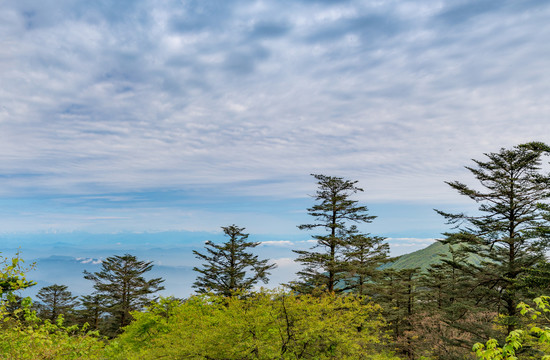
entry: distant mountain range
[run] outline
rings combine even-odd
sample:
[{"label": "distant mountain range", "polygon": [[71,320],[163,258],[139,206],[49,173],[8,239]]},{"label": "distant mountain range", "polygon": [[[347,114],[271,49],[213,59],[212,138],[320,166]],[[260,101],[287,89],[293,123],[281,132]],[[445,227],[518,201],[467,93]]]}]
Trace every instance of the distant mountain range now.
[{"label": "distant mountain range", "polygon": [[[84,279],[83,271],[86,270],[93,273],[101,270],[101,259],[54,255],[43,258],[38,258],[32,261],[36,270],[31,270],[27,276],[30,279],[36,282],[36,285],[24,291],[23,295],[34,297],[40,288],[55,284],[64,285],[68,285],[70,291],[77,295],[90,294],[93,290],[93,282]],[[167,296],[174,295],[182,297],[191,292],[191,286],[195,276],[191,266],[173,266],[155,265],[150,273],[145,274],[145,278],[160,277],[165,279],[164,285],[166,290],[161,292],[162,295]]]},{"label": "distant mountain range", "polygon": [[[22,295],[34,297],[40,288],[54,284],[68,285],[70,290],[76,295],[90,294],[93,290],[92,282],[83,278],[83,271],[95,272],[100,270],[103,256],[92,255],[93,251],[86,251],[88,256],[84,257],[65,255],[54,255],[35,258],[26,264],[35,263],[34,269],[28,273],[28,278],[36,282],[36,285],[24,291]],[[165,296],[174,295],[178,297],[186,297],[193,293],[192,285],[196,275],[192,268],[197,265],[197,261],[191,263],[188,248],[175,248],[168,251],[154,248],[139,252],[143,259],[147,259],[147,255],[165,260],[170,264],[156,264],[146,278],[161,277],[167,281],[163,284],[167,289],[161,293]],[[420,267],[423,271],[431,265],[440,261],[440,254],[449,254],[449,247],[438,242],[434,243],[423,249],[397,257],[391,262],[386,264],[381,268],[391,268],[396,270]],[[273,271],[268,287],[275,287],[282,283],[286,283],[294,278],[300,267],[291,257],[278,258],[277,262],[279,267]],[[259,249],[264,252],[268,251],[272,253],[284,250],[276,247],[270,248],[266,247]],[[171,261],[171,257],[180,258],[182,265],[175,265],[176,261]],[[479,257],[472,256],[472,261],[479,262]]]}]

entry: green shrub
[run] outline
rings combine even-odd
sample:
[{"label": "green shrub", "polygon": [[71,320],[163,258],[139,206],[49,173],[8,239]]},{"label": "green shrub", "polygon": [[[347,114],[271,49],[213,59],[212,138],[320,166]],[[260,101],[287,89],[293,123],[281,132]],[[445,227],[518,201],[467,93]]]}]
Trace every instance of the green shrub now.
[{"label": "green shrub", "polygon": [[162,299],[143,313],[132,313],[136,320],[125,329],[124,333],[112,342],[107,349],[108,357],[123,359],[297,359],[395,359],[386,349],[386,337],[382,330],[384,322],[380,315],[380,308],[363,297],[326,295],[319,297],[294,295],[281,292],[263,292],[245,296],[224,297],[212,295],[194,296],[181,303],[173,299]]}]

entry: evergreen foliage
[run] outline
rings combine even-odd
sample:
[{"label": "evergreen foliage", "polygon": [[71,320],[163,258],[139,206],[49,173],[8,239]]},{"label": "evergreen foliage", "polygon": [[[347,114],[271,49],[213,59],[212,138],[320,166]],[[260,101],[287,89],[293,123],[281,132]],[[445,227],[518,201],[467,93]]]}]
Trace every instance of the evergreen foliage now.
[{"label": "evergreen foliage", "polygon": [[371,295],[375,294],[375,283],[380,273],[379,269],[381,264],[388,260],[389,246],[385,241],[385,237],[373,236],[359,233],[355,225],[352,225],[346,238],[342,252],[343,258],[343,264],[342,269],[346,276],[342,281],[342,287],[360,295]]},{"label": "evergreen foliage", "polygon": [[521,285],[528,269],[545,259],[545,253],[549,246],[550,239],[549,206],[545,201],[550,195],[550,175],[541,171],[541,158],[543,154],[550,152],[550,148],[544,144],[535,142],[506,149],[502,149],[497,153],[486,154],[487,161],[474,160],[476,167],[466,167],[480,183],[480,190],[457,181],[447,183],[461,194],[479,203],[479,215],[455,214],[438,211],[451,224],[457,225],[459,232],[447,234],[445,243],[461,245],[460,251],[478,254],[482,259],[480,264],[469,264],[465,270],[472,276],[471,298],[475,298],[477,306],[484,306],[491,311],[497,311],[501,316],[501,321],[506,327],[507,334],[514,330],[516,324],[517,306],[521,298]]},{"label": "evergreen foliage", "polygon": [[471,351],[471,344],[479,339],[485,339],[499,334],[499,330],[493,323],[498,313],[477,305],[478,299],[473,295],[476,291],[472,281],[472,277],[468,269],[470,265],[472,256],[460,250],[460,246],[449,246],[449,251],[441,255],[441,260],[434,264],[421,274],[418,283],[419,290],[418,299],[418,311],[411,319],[411,330],[407,336],[416,339],[412,350],[416,355],[433,356],[437,359],[443,360],[468,359]]},{"label": "evergreen foliage", "polygon": [[198,293],[212,292],[216,294],[227,296],[231,296],[238,291],[246,291],[251,289],[254,285],[260,281],[267,283],[268,281],[269,270],[275,268],[276,264],[268,264],[268,259],[259,260],[258,256],[247,251],[261,244],[258,242],[247,241],[249,234],[244,233],[245,228],[241,228],[235,225],[231,225],[222,228],[229,240],[221,245],[216,244],[210,241],[206,241],[206,253],[201,253],[197,251],[193,251],[197,258],[205,262],[201,268],[195,267],[192,269],[200,274],[197,278],[193,285]]},{"label": "evergreen foliage", "polygon": [[413,358],[413,352],[411,346],[411,338],[408,333],[412,330],[411,318],[419,312],[417,308],[418,306],[419,289],[418,284],[420,273],[419,268],[397,270],[389,269],[383,271],[377,284],[378,294],[374,297],[375,301],[381,305],[384,310],[383,313],[389,324],[389,328],[399,350],[409,358]]},{"label": "evergreen foliage", "polygon": [[[368,258],[373,261],[368,265],[379,263],[379,255],[384,253],[386,248],[381,244],[382,238],[370,238],[366,235],[359,234],[356,228],[351,226],[355,223],[370,223],[376,216],[368,215],[368,207],[358,205],[358,201],[349,199],[352,195],[364,190],[356,186],[357,181],[344,180],[340,177],[312,174],[317,181],[318,189],[314,197],[317,203],[307,210],[316,222],[297,226],[302,230],[310,230],[320,228],[327,233],[313,236],[317,243],[311,250],[320,248],[319,251],[294,250],[298,255],[297,261],[303,264],[304,268],[296,274],[301,280],[290,284],[293,289],[301,293],[311,293],[316,289],[323,289],[329,292],[340,292],[346,290],[345,286],[338,287],[349,275],[346,268],[344,250],[349,243],[350,247],[346,255],[354,257],[357,261],[358,250],[361,252],[364,260]],[[369,242],[378,249],[368,249],[377,253],[374,257],[360,249]],[[363,268],[354,267],[353,272],[360,272],[363,277],[370,271]]]},{"label": "evergreen foliage", "polygon": [[106,296],[98,293],[93,293],[93,294],[81,296],[79,300],[80,303],[80,307],[76,313],[78,323],[82,325],[86,324],[93,330],[99,330],[104,332],[104,325],[106,321],[105,315],[106,313]]},{"label": "evergreen foliage", "polygon": [[37,298],[41,300],[41,302],[38,307],[39,309],[39,314],[42,319],[48,319],[53,322],[56,320],[59,315],[63,315],[66,318],[71,316],[78,304],[76,300],[78,296],[73,296],[66,285],[54,284],[40,289],[37,294]]},{"label": "evergreen foliage", "polygon": [[102,269],[94,273],[85,272],[84,278],[94,282],[94,288],[98,295],[102,296],[105,302],[105,309],[112,317],[111,332],[109,335],[114,335],[121,328],[129,324],[132,318],[130,312],[141,310],[152,301],[151,295],[165,288],[161,284],[164,280],[160,278],[154,278],[147,281],[142,275],[151,270],[153,266],[152,262],[142,261],[129,254],[121,256],[114,256],[106,258],[102,263]]},{"label": "evergreen foliage", "polygon": [[541,296],[550,296],[550,263],[546,259],[536,264],[536,265],[531,268],[527,269],[526,275],[523,281],[522,287],[525,291],[527,298],[535,298]]}]

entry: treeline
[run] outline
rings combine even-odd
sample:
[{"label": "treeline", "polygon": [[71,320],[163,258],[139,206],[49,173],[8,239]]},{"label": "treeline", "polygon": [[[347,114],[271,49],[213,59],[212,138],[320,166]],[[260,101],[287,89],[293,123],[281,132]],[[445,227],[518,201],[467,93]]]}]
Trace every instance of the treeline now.
[{"label": "treeline", "polygon": [[[162,278],[147,280],[142,276],[153,266],[130,255],[109,257],[103,262],[101,272],[85,273],[85,278],[94,282],[95,293],[77,299],[61,284],[40,289],[35,313],[23,302],[17,307],[12,291],[29,285],[15,260],[13,267],[4,269],[3,294],[9,295],[4,302],[4,330],[34,322],[35,329],[56,323],[58,333],[67,333],[66,326],[72,324],[99,331],[94,335],[78,333],[86,338],[103,335],[111,339],[106,347],[98,346],[97,358],[244,359],[392,359],[540,359],[550,354],[547,312],[550,281],[550,266],[546,254],[550,246],[550,174],[543,169],[542,157],[550,154],[550,147],[542,143],[533,142],[487,154],[466,168],[478,180],[474,186],[455,181],[446,182],[450,187],[478,204],[478,214],[468,214],[436,210],[453,227],[440,241],[449,246],[449,253],[440,255],[440,260],[425,271],[416,268],[401,270],[384,269],[382,265],[390,261],[389,247],[384,238],[363,232],[362,227],[377,218],[353,197],[362,190],[356,182],[339,177],[314,174],[317,186],[313,205],[307,210],[313,221],[298,227],[311,233],[316,245],[309,250],[295,250],[297,261],[303,265],[295,281],[286,284],[287,291],[252,291],[259,283],[266,282],[274,265],[267,259],[259,259],[252,251],[260,243],[249,240],[244,228],[233,225],[222,228],[228,240],[221,244],[207,242],[203,251],[193,251],[202,264],[194,269],[198,275],[193,285],[198,295],[185,299],[157,299],[155,293],[162,289]],[[541,295],[536,301],[539,311],[530,300]],[[472,254],[480,261],[471,262]],[[33,319],[33,313],[43,320]]]},{"label": "treeline", "polygon": [[153,268],[152,262],[142,261],[131,255],[109,257],[102,261],[100,271],[93,273],[84,271],[84,279],[92,281],[94,290],[92,294],[75,297],[69,290],[67,286],[56,284],[41,288],[36,296],[39,301],[32,305],[39,318],[53,322],[61,315],[65,324],[74,325],[81,325],[88,324],[88,329],[97,330],[103,335],[110,337],[116,336],[124,326],[130,324],[132,317],[131,313],[135,311],[141,311],[155,299],[152,295],[159,291],[164,289],[161,278],[145,279],[144,274]]}]

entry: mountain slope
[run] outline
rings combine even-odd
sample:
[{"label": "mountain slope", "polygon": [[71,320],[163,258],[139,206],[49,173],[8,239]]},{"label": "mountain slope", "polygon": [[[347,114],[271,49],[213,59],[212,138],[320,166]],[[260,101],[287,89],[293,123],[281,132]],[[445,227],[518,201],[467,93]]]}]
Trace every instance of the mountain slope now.
[{"label": "mountain slope", "polygon": [[[419,267],[421,270],[425,270],[433,264],[440,262],[441,259],[440,254],[449,254],[449,245],[445,245],[437,241],[425,248],[414,252],[397,257],[395,260],[382,266],[381,269],[393,269],[397,270],[408,269]],[[470,255],[470,261],[474,263],[480,263],[480,257],[476,255]]]}]

